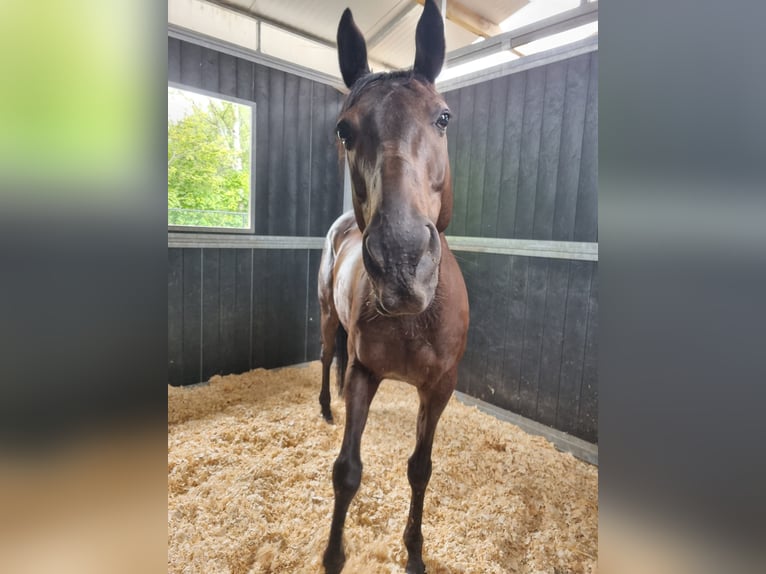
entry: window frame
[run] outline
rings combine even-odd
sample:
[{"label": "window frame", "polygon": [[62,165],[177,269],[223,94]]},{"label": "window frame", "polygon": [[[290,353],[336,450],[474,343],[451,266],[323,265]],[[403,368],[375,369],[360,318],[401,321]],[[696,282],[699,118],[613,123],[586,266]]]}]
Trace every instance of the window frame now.
[{"label": "window frame", "polygon": [[256,172],[255,167],[256,117],[257,109],[256,102],[180,83],[168,80],[167,87],[182,90],[217,99],[249,107],[251,111],[250,165],[249,214],[249,228],[235,228],[219,227],[168,225],[168,232],[182,232],[228,234],[248,234],[253,235],[255,231],[255,182]]}]

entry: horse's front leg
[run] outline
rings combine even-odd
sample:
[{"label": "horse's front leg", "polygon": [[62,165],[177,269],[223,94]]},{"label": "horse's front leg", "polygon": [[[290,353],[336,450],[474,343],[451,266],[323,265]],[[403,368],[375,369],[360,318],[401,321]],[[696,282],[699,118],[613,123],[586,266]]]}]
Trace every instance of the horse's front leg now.
[{"label": "horse's front leg", "polygon": [[321,353],[322,375],[321,388],[319,398],[322,416],[329,423],[333,423],[333,417],[330,405],[331,401],[330,388],[330,370],[335,350],[335,341],[336,333],[339,327],[339,320],[334,310],[323,304],[321,311]]},{"label": "horse's front leg", "polygon": [[371,402],[379,386],[380,381],[371,375],[365,368],[354,361],[349,368],[346,380],[347,387],[345,391],[346,413],[346,421],[343,441],[340,452],[333,466],[333,480],[335,500],[329,540],[323,558],[323,564],[327,574],[335,574],[341,571],[345,562],[345,554],[343,548],[343,530],[348,508],[360,485],[362,473],[362,464],[360,454],[361,437],[365,427]]},{"label": "horse's front leg", "polygon": [[420,403],[417,421],[416,447],[408,462],[408,476],[412,493],[411,502],[408,519],[404,534],[404,540],[408,553],[406,568],[406,574],[425,574],[425,567],[422,557],[423,538],[421,528],[425,492],[430,479],[432,469],[431,454],[436,427],[442,413],[456,385],[457,373],[455,369],[448,373],[434,386],[419,390]]}]

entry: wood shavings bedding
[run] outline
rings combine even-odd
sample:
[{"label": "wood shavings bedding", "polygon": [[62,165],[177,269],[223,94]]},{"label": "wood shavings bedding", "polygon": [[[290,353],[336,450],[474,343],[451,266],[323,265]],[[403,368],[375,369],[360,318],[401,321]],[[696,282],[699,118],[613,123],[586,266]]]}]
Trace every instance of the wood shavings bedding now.
[{"label": "wood shavings bedding", "polygon": [[[330,524],[333,500],[331,469],[342,440],[344,415],[343,401],[334,396],[332,406],[337,424],[328,426],[319,414],[320,364],[212,378],[208,385],[183,388],[168,387],[168,573],[319,573]],[[597,571],[597,468],[556,450],[549,442],[451,399],[442,417],[434,443],[432,476],[426,496],[423,526],[424,558],[429,574],[465,573],[592,574]],[[396,381],[384,381],[373,403],[362,443],[363,477],[361,487],[350,508],[345,528],[346,565],[343,573],[403,573],[407,553],[402,541],[410,495],[405,466],[413,448],[418,395],[413,387]]]}]

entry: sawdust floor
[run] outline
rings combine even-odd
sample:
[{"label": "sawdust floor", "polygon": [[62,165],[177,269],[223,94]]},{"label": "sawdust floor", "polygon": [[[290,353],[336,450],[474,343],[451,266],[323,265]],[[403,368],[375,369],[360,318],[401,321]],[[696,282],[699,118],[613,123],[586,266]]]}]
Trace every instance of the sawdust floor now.
[{"label": "sawdust floor", "polygon": [[[328,426],[319,415],[320,364],[316,361],[308,366],[212,378],[209,385],[168,389],[168,573],[319,573],[330,522],[333,498],[331,469],[342,440],[344,413],[342,401],[334,397],[332,406],[337,424]],[[551,444],[452,399],[440,421],[433,450],[433,474],[426,497],[423,528],[424,558],[429,573],[526,573],[567,574],[596,573],[597,556],[597,468],[557,451]],[[413,448],[417,398],[413,387],[394,381],[384,381],[374,401],[361,447],[364,466],[362,485],[349,510],[345,533],[347,561],[344,573],[378,573],[403,572],[407,554],[402,541],[410,497],[405,465]]]}]

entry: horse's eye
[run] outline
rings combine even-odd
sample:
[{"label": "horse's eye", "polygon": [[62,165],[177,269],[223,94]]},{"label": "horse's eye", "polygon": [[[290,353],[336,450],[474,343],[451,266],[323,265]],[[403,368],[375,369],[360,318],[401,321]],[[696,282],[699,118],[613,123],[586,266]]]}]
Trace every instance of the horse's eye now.
[{"label": "horse's eye", "polygon": [[439,118],[435,122],[438,127],[443,130],[447,127],[450,117],[450,112],[445,111],[440,114]]},{"label": "horse's eye", "polygon": [[352,138],[351,129],[348,123],[342,120],[337,124],[336,129],[336,134],[338,138],[347,150],[351,146],[352,142]]}]

